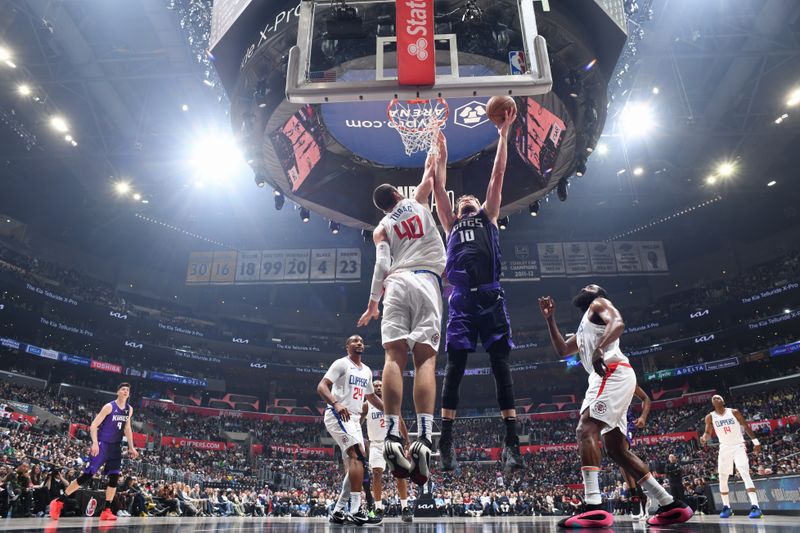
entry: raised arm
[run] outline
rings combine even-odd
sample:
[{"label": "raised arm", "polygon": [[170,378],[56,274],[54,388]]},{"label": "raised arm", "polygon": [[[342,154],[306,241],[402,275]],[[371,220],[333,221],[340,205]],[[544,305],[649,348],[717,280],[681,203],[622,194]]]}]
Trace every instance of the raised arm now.
[{"label": "raised arm", "polygon": [[645,427],[651,408],[651,400],[648,394],[637,384],[634,394],[642,401],[642,412],[640,416],[634,422],[637,428],[641,429]]},{"label": "raised arm", "polygon": [[371,320],[379,318],[380,314],[378,305],[383,293],[383,282],[388,273],[391,266],[391,253],[387,235],[383,226],[379,224],[373,232],[373,240],[376,247],[376,258],[371,287],[370,298],[367,309],[362,315],[357,323],[358,327],[366,326]]},{"label": "raised arm", "polygon": [[502,191],[507,161],[507,146],[508,142],[507,137],[513,123],[516,118],[516,109],[506,112],[504,123],[497,127],[499,136],[493,169],[487,189],[486,200],[484,204],[484,211],[494,224],[496,224],[499,213],[502,197]]},{"label": "raised arm", "polygon": [[742,426],[746,434],[750,437],[752,442],[754,446],[754,452],[760,455],[761,451],[761,446],[759,441],[753,430],[752,430],[742,414],[736,409],[731,409],[732,413],[737,420]]},{"label": "raised arm", "polygon": [[436,157],[429,154],[426,159],[423,173],[421,181],[415,191],[414,200],[423,205],[428,206],[428,199],[433,189],[434,183],[433,184],[434,178],[433,177],[436,171],[436,165],[437,161]]},{"label": "raised arm", "polygon": [[560,357],[564,357],[578,351],[577,342],[575,335],[565,341],[555,321],[554,315],[555,309],[555,304],[551,296],[538,298],[540,309],[547,323],[549,334],[554,348]]},{"label": "raised arm", "polygon": [[714,432],[712,424],[712,418],[711,414],[707,414],[705,418],[705,427],[704,434],[700,438],[700,442],[704,445],[711,440]]},{"label": "raised arm", "polygon": [[447,162],[448,156],[446,139],[443,133],[440,131],[439,144],[439,157],[438,155],[436,170],[434,174],[434,196],[436,204],[436,211],[439,219],[446,233],[449,233],[452,227],[454,219],[453,208],[446,190],[447,172]]}]

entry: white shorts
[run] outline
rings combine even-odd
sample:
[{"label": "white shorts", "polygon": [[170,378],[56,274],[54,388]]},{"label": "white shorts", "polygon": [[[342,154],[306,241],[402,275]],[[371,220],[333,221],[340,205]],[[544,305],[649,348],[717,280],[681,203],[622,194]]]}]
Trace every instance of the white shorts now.
[{"label": "white shorts", "polygon": [[747,453],[746,445],[744,443],[731,446],[720,446],[718,458],[718,471],[720,475],[734,475],[734,464],[737,471],[749,473],[750,469],[749,460]]},{"label": "white shorts", "polygon": [[384,282],[385,289],[383,315],[381,326],[382,344],[402,339],[406,340],[411,350],[417,342],[429,345],[438,352],[441,333],[442,311],[442,298],[438,279],[434,274],[426,272],[415,273],[406,271],[391,274]]},{"label": "white shorts", "polygon": [[383,454],[384,450],[384,441],[370,441],[369,446],[369,465],[371,469],[377,468],[386,471],[386,462]]},{"label": "white shorts", "polygon": [[609,373],[603,378],[594,372],[589,375],[589,385],[580,412],[583,413],[588,407],[591,418],[605,423],[605,427],[601,430],[601,435],[618,428],[625,436],[627,431],[627,412],[632,400],[637,384],[636,375],[629,363],[609,363]]},{"label": "white shorts", "polygon": [[359,416],[351,414],[350,419],[346,422],[342,421],[329,407],[325,412],[324,419],[325,426],[328,432],[340,448],[344,457],[347,457],[347,450],[353,446],[359,444],[363,446],[363,438],[361,426],[359,423]]}]

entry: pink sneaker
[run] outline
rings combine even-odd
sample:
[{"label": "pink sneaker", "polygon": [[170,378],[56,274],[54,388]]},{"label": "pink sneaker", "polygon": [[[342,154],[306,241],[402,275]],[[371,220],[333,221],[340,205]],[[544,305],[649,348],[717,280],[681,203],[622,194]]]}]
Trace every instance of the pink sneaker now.
[{"label": "pink sneaker", "polygon": [[692,509],[684,503],[680,501],[674,501],[670,504],[659,507],[655,515],[647,520],[647,525],[657,526],[661,526],[682,523],[688,521],[693,515]]},{"label": "pink sneaker", "polygon": [[614,522],[613,515],[604,509],[604,505],[600,504],[594,505],[586,504],[583,511],[570,517],[563,519],[558,522],[558,527],[565,528],[607,528],[612,526]]}]

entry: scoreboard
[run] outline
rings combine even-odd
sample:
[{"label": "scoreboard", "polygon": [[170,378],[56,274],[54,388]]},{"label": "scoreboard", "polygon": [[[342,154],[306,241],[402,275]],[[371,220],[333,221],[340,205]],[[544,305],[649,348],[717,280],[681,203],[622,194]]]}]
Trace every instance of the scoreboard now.
[{"label": "scoreboard", "polygon": [[190,253],[186,276],[186,285],[211,285],[273,283],[309,283],[358,282],[361,278],[361,250],[357,248],[326,248],[324,249],[300,249],[196,252]]}]

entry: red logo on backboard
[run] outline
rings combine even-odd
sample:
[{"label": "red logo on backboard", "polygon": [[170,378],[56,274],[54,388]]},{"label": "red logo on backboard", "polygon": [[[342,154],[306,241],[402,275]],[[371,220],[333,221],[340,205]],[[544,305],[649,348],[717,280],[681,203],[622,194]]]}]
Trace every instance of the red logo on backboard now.
[{"label": "red logo on backboard", "polygon": [[433,85],[435,81],[435,55],[433,47],[434,28],[433,21],[433,0],[401,0],[396,3],[397,37],[398,71],[398,81],[400,85]]},{"label": "red logo on backboard", "polygon": [[409,45],[408,50],[409,54],[416,56],[420,61],[426,60],[428,56],[427,48],[428,44],[425,39],[420,38],[416,42]]}]

